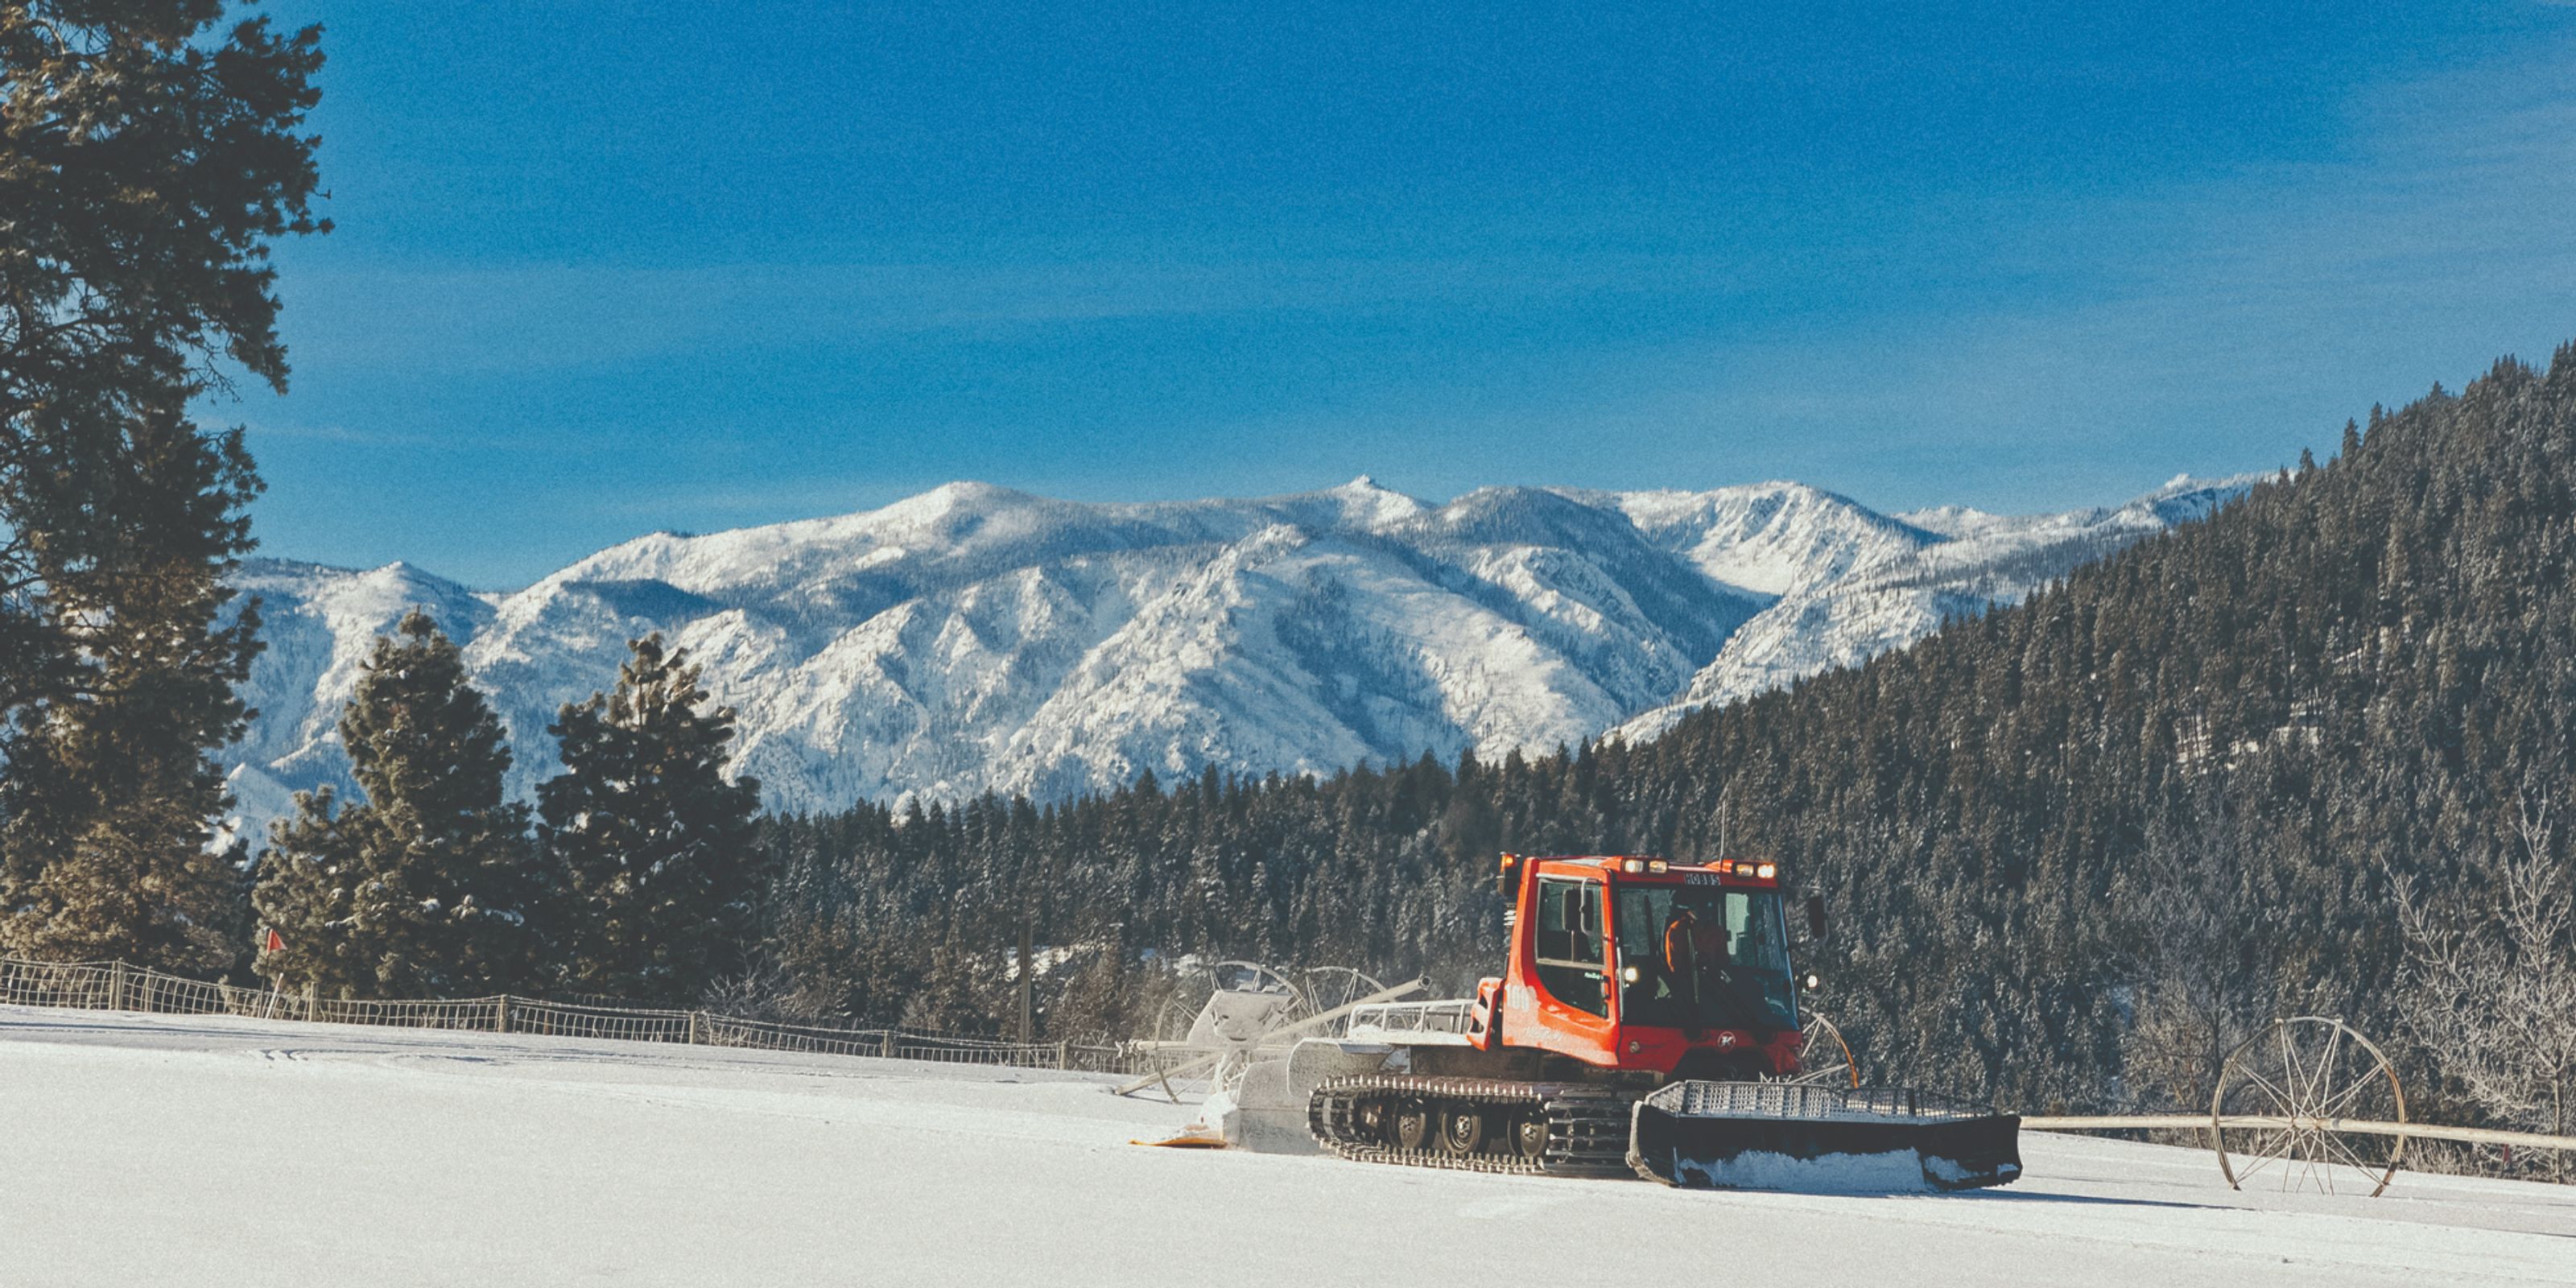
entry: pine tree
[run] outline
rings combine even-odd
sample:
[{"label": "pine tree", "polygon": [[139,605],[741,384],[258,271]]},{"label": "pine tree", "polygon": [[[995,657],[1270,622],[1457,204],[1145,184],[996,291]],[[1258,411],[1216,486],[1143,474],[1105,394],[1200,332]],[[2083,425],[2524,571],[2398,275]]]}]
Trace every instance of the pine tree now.
[{"label": "pine tree", "polygon": [[731,708],[707,709],[698,669],[656,635],[634,641],[614,690],[562,708],[555,726],[565,772],[539,786],[540,841],[567,891],[566,979],[580,990],[684,1005],[694,1004],[719,977],[739,966],[752,926],[757,882],[753,819],[759,803],[754,780],[727,781],[723,769],[734,729]]},{"label": "pine tree", "polygon": [[512,760],[498,720],[467,678],[458,649],[416,608],[375,644],[339,730],[365,801],[342,805],[328,789],[299,796],[296,817],[276,824],[253,901],[285,948],[261,956],[258,969],[283,989],[340,997],[468,996],[523,985],[538,962],[541,903],[548,893],[527,837],[528,808],[503,800],[503,778]]},{"label": "pine tree", "polygon": [[116,482],[108,509],[122,521],[77,563],[56,558],[64,547],[42,542],[36,562],[48,585],[47,600],[80,664],[65,683],[21,717],[1,783],[0,938],[12,952],[55,959],[119,958],[180,973],[219,974],[247,955],[247,906],[240,847],[211,850],[210,819],[228,803],[223,773],[210,754],[239,737],[249,713],[234,693],[257,650],[255,607],[247,607],[228,625],[218,621],[229,593],[217,579],[249,544],[242,509],[254,487],[236,432],[211,450],[180,417],[163,414],[149,419],[134,438],[134,471]]},{"label": "pine tree", "polygon": [[40,0],[0,7],[0,206],[8,231],[0,265],[0,765],[0,948],[49,956],[114,956],[197,974],[221,971],[241,950],[239,872],[209,850],[208,820],[225,807],[222,779],[206,755],[235,737],[245,716],[232,694],[256,648],[253,610],[224,621],[223,577],[250,545],[243,509],[259,485],[239,432],[205,434],[187,418],[190,401],[220,387],[219,359],[283,391],[287,371],[266,247],[277,236],[327,229],[310,215],[314,140],[295,133],[317,97],[318,27],[280,38],[258,19],[226,27],[223,0],[144,0],[108,6]]}]

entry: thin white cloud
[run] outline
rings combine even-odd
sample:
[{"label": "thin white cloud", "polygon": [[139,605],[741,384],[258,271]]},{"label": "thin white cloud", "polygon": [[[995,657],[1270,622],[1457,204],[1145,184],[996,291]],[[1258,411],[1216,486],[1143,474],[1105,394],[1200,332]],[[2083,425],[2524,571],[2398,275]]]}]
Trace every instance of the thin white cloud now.
[{"label": "thin white cloud", "polygon": [[411,441],[401,436],[364,432],[337,425],[311,425],[255,423],[246,427],[248,437],[254,442],[273,439],[316,442],[387,445]]},{"label": "thin white cloud", "polygon": [[842,344],[899,334],[1088,324],[1151,317],[1348,308],[1430,300],[1526,299],[1606,289],[1714,294],[1743,288],[1737,269],[1716,257],[1593,255],[1542,260],[1418,259],[1320,259],[1157,263],[1110,261],[999,265],[775,264],[680,268],[537,267],[298,270],[288,337],[303,364],[412,370],[492,371],[609,363],[666,354]]},{"label": "thin white cloud", "polygon": [[[1636,394],[1619,407],[1578,409],[1570,416],[1721,430],[1729,424],[1812,428],[1801,448],[1821,461],[1847,454],[1873,500],[1902,507],[1905,460],[1990,455],[2001,503],[2043,476],[2059,491],[2100,487],[2084,475],[2126,456],[2125,487],[2182,469],[2218,473],[2286,463],[2303,443],[2329,449],[2342,419],[2477,375],[2500,353],[2545,362],[2554,344],[2576,336],[2576,240],[2567,223],[2576,188],[2576,51],[2554,49],[2371,93],[2353,104],[2348,155],[2330,162],[2269,168],[2121,204],[2051,212],[1995,270],[2065,287],[1977,311],[1786,327],[1717,352],[1666,353],[1633,373]],[[2024,508],[2078,499],[2032,495]]]}]

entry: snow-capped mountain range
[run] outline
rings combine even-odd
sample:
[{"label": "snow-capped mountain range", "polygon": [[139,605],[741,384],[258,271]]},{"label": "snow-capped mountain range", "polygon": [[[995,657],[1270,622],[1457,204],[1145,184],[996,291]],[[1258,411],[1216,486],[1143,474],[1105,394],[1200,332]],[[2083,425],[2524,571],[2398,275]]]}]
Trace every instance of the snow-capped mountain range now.
[{"label": "snow-capped mountain range", "polygon": [[373,638],[418,604],[456,640],[512,733],[517,791],[556,770],[547,726],[559,706],[612,683],[629,638],[657,630],[703,662],[710,690],[740,713],[736,771],[758,777],[773,807],[830,810],[864,799],[959,798],[990,789],[1047,798],[1215,765],[1236,771],[1328,771],[1361,762],[1655,735],[1694,707],[1726,702],[1907,643],[1953,617],[2018,599],[2080,563],[2215,509],[2252,481],[2182,479],[2119,507],[2010,518],[1952,507],[1891,516],[1794,482],[1646,493],[1490,487],[1435,505],[1360,480],[1326,491],[1266,499],[1134,504],[1073,504],[977,483],[954,483],[872,512],[704,535],[657,533],[604,550],[515,593],[478,593],[400,562],[365,572],[276,560],[251,561],[235,583],[261,601],[267,643],[245,695],[260,714],[229,758],[243,820],[256,838],[298,790],[348,779],[334,727]]}]

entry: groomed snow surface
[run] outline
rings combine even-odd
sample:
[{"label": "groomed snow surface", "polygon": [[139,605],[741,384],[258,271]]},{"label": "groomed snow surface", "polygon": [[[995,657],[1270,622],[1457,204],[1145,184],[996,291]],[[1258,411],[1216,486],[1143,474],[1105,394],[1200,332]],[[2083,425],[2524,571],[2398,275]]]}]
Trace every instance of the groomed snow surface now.
[{"label": "groomed snow surface", "polygon": [[1490,1177],[1242,1153],[1134,1148],[1127,1140],[1180,1127],[1191,1108],[1111,1096],[1099,1077],[902,1062],[205,1018],[0,1008],[0,1099],[8,1123],[0,1182],[0,1284],[137,1284],[961,1284],[1488,1285],[1772,1283],[2141,1285],[2576,1283],[2576,1188],[2405,1174],[2384,1198],[2227,1191],[2205,1152],[2025,1133],[2026,1179],[2007,1189],[1952,1196],[1864,1197],[1676,1191],[1636,1182]]}]

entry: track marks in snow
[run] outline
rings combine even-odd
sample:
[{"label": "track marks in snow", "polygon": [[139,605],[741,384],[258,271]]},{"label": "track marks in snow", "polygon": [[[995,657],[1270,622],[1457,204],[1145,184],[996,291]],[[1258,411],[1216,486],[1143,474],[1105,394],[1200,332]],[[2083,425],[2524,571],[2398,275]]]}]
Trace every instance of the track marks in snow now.
[{"label": "track marks in snow", "polygon": [[1242,1288],[1474,1276],[1495,1282],[1678,1282],[1786,1279],[1917,1284],[2031,1282],[2141,1288],[2207,1283],[2374,1285],[2576,1283],[2576,1189],[2407,1175],[2386,1199],[2228,1192],[2204,1153],[2026,1133],[2024,1183],[1974,1195],[1899,1198],[1686,1192],[1633,1183],[1480,1176],[1237,1153],[1132,1148],[1123,1142],[1178,1126],[1191,1107],[1110,1097],[1099,1079],[896,1062],[191,1018],[0,1010],[0,1091],[12,1108],[12,1174],[0,1188],[1,1281],[72,1285],[244,1281],[404,1285],[585,1282],[689,1285],[831,1283],[1108,1284],[1216,1281]]}]

